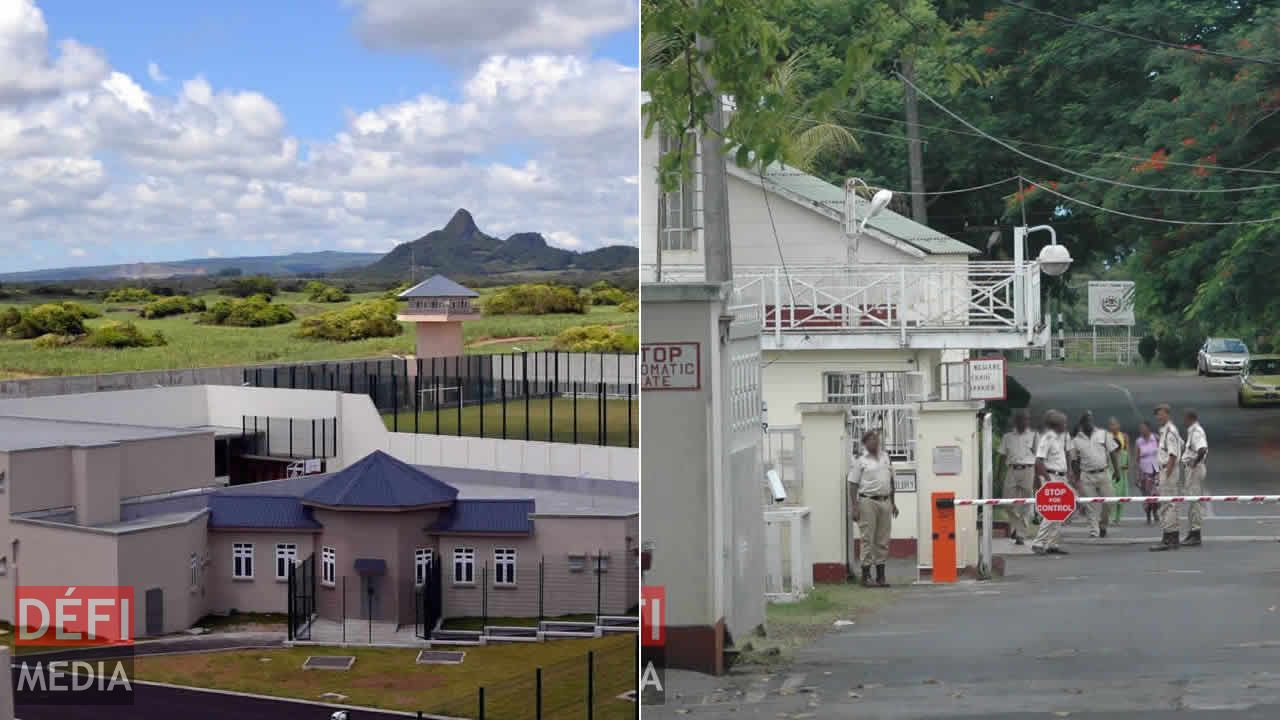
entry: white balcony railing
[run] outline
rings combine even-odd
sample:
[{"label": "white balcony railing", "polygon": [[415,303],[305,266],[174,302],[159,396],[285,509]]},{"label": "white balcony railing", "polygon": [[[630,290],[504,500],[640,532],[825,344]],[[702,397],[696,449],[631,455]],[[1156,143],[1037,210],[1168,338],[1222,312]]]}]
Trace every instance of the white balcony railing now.
[{"label": "white balcony railing", "polygon": [[[1042,321],[1040,309],[1040,270],[1036,263],[1024,263],[1021,270],[1012,262],[971,262],[967,263],[867,264],[848,266],[735,266],[733,306],[754,306],[763,332],[778,335],[796,333],[899,333],[905,343],[907,333],[921,331],[1022,333],[1030,343]],[[662,282],[703,280],[702,266],[663,266]],[[649,278],[654,276],[653,268],[646,268]]]}]

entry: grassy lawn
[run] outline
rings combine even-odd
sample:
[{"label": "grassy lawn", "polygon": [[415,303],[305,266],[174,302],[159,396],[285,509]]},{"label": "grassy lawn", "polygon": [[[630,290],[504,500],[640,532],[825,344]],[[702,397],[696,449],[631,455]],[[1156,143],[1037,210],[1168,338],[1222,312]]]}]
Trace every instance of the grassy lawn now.
[{"label": "grassy lawn", "polygon": [[[539,623],[538,618],[520,617],[490,617],[486,620],[481,617],[460,617],[444,619],[442,628],[446,630],[462,630],[481,631],[486,626],[529,627],[536,627]],[[574,614],[545,619],[549,621],[580,622],[595,623],[595,614]]]},{"label": "grassy lawn", "polygon": [[[562,640],[533,644],[499,644],[467,648],[464,662],[457,665],[416,665],[417,649],[308,647],[273,650],[254,650],[139,658],[134,661],[138,679],[320,701],[326,691],[346,695],[345,704],[469,717],[475,717],[478,687],[486,688],[486,718],[528,717],[532,707],[535,668],[543,667],[544,710],[582,708],[579,712],[565,712],[565,716],[585,717],[587,651],[595,650],[596,717],[620,720],[634,717],[635,706],[614,696],[634,687],[637,676],[635,667],[636,639],[632,634],[587,640]],[[301,670],[302,663],[310,655],[355,655],[356,661],[350,671]]]},{"label": "grassy lawn", "polygon": [[[161,331],[168,340],[167,346],[113,350],[76,347],[37,349],[33,340],[0,339],[0,379],[56,375],[72,375],[249,364],[379,357],[414,352],[414,335],[406,322],[406,332],[399,336],[343,343],[295,338],[301,319],[381,296],[381,292],[356,294],[347,303],[310,303],[304,293],[282,293],[273,302],[290,305],[299,319],[283,325],[261,328],[246,328],[197,325],[195,314],[143,320],[136,312],[142,305],[97,303],[74,299],[103,313],[103,317],[86,321],[90,327],[112,320],[131,320],[146,332]],[[557,333],[569,327],[588,324],[612,325],[638,333],[638,314],[623,313],[613,306],[596,306],[586,315],[504,316],[485,317],[464,324],[464,339],[469,353],[510,352],[515,346],[527,350],[545,349]],[[0,308],[61,301],[65,298],[42,297],[0,302]],[[225,297],[215,293],[197,295],[209,305]]]},{"label": "grassy lawn", "polygon": [[860,620],[863,615],[892,603],[898,592],[892,589],[865,588],[853,583],[817,585],[803,600],[791,603],[771,603],[767,606],[765,635],[748,638],[741,662],[767,664],[784,660],[789,652],[812,642],[831,630],[837,620]]},{"label": "grassy lawn", "polygon": [[[419,432],[435,434],[439,420],[439,434],[480,437],[482,420],[484,437],[502,437],[504,407],[501,402],[462,406],[460,424],[458,407],[424,411],[418,414],[417,428]],[[574,438],[574,399],[561,397],[553,399],[539,398],[529,400],[528,429],[530,439],[572,442]],[[628,402],[624,399],[609,399],[604,401],[604,429],[606,445],[628,446]],[[577,433],[580,442],[594,441],[599,428],[598,412],[600,403],[594,397],[584,398],[577,399]],[[506,405],[506,438],[525,438],[526,413],[524,400],[509,400]],[[388,428],[402,432],[415,432],[414,411],[410,409],[397,414],[387,413],[384,418]],[[639,421],[639,404],[634,398],[631,403],[630,446],[638,445]]]}]

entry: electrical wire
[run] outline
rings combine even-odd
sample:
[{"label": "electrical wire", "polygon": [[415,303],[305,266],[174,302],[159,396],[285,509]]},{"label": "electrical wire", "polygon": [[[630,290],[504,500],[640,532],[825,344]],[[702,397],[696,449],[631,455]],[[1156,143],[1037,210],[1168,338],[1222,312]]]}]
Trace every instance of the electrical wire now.
[{"label": "electrical wire", "polygon": [[[1088,155],[1106,159],[1122,159],[1143,162],[1149,158],[1114,152],[1105,152],[1074,148],[1005,137],[999,139],[1015,144],[1050,149],[1071,153]],[[1246,166],[1234,167],[1203,163],[1182,162],[1173,160],[1163,160],[1163,164],[1199,169],[1267,175],[1280,175],[1280,170],[1270,170],[1256,169]],[[917,123],[917,128],[971,137],[984,137],[980,133],[933,125]],[[906,125],[911,125],[906,120],[862,111],[844,110],[836,110],[842,113]],[[885,134],[904,141],[910,141],[906,136]],[[839,125],[844,129],[852,131],[861,129],[853,127]]]},{"label": "electrical wire", "polygon": [[1238,188],[1205,188],[1201,189],[1181,188],[1171,188],[1140,185],[1093,175],[1074,170],[1035,156],[985,132],[939,102],[896,71],[892,73],[915,90],[922,97],[951,117],[980,135],[984,138],[1028,159],[1064,173],[1103,183],[1151,192],[1190,193],[1194,194],[1207,193],[1233,193],[1278,188],[1280,184],[1269,184]]},{"label": "electrical wire", "polygon": [[[966,193],[982,190],[1008,183],[1017,180],[1019,176],[1015,175],[1003,179],[984,184],[969,187],[947,190],[927,191],[918,193],[910,191],[888,188],[895,194],[929,196],[941,196]],[[772,173],[767,176],[762,176],[762,179],[776,186],[781,185],[771,179],[777,177],[813,177],[808,173],[798,172],[782,172]]]},{"label": "electrical wire", "polygon": [[1276,66],[1280,66],[1280,60],[1239,55],[1202,48],[1191,47],[1186,45],[1140,35],[1064,16],[1048,11],[1027,6],[1012,0],[999,0],[1002,4],[1052,18],[1061,22],[1082,27],[1096,31],[1141,41],[1173,49],[1204,55],[1210,55],[1245,62]]},{"label": "electrical wire", "polygon": [[1223,221],[1201,221],[1175,220],[1141,215],[1105,207],[1072,197],[1028,178],[1024,178],[1026,182],[1069,202],[1084,206],[1107,213],[1138,220],[1174,225],[1191,226],[1214,226],[1218,227],[1233,226],[1256,225],[1280,222],[1280,216],[1255,220]]},{"label": "electrical wire", "polygon": [[791,276],[787,267],[782,247],[771,207],[768,189],[765,184],[766,180],[762,170],[758,172],[761,180],[761,187],[762,195],[769,219],[779,258],[782,270],[787,281],[788,291],[793,306],[795,303],[795,299],[793,285]]}]

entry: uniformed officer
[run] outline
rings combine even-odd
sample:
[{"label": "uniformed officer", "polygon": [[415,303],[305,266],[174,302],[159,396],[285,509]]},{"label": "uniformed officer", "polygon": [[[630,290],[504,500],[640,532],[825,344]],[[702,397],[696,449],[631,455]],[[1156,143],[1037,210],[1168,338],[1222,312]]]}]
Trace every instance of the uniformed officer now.
[{"label": "uniformed officer", "polygon": [[[1155,417],[1158,428],[1157,463],[1158,469],[1156,493],[1161,496],[1177,495],[1179,491],[1179,461],[1183,448],[1183,442],[1175,424],[1170,419],[1171,408],[1168,404],[1159,404],[1155,410]],[[1179,533],[1180,527],[1178,503],[1161,503],[1159,510],[1159,517],[1162,530],[1162,539],[1160,544],[1150,547],[1152,551],[1177,550],[1180,544]]]},{"label": "uniformed officer", "polygon": [[[1004,434],[997,450],[1002,459],[1001,468],[1002,485],[1005,497],[1014,498],[1031,498],[1035,489],[1035,471],[1037,435],[1030,427],[1029,416],[1026,410],[1017,410],[1014,414],[1014,430]],[[1030,536],[1029,521],[1033,509],[1032,505],[1017,505],[1009,508],[1011,534],[1016,545],[1023,545],[1025,538]]]},{"label": "uniformed officer", "polygon": [[[862,454],[853,461],[847,476],[854,513],[853,519],[859,526],[861,538],[861,582],[866,587],[889,587],[885,573],[885,564],[888,554],[891,535],[892,519],[898,516],[894,493],[891,462],[889,456],[881,450],[878,432],[868,431],[862,438]],[[876,574],[874,584],[871,578],[872,565]]]},{"label": "uniformed officer", "polygon": [[[1181,459],[1183,466],[1183,479],[1181,494],[1188,495],[1202,495],[1207,469],[1205,462],[1208,450],[1207,438],[1204,430],[1198,419],[1198,413],[1194,410],[1186,410],[1185,417],[1187,436]],[[1181,544],[1189,546],[1199,546],[1202,542],[1201,534],[1203,517],[1203,502],[1190,502],[1188,506],[1189,532]]]},{"label": "uniformed officer", "polygon": [[[1068,453],[1073,470],[1079,481],[1080,490],[1084,498],[1110,496],[1114,469],[1111,459],[1117,447],[1115,439],[1106,431],[1095,426],[1092,413],[1087,410],[1080,420],[1077,431],[1072,438]],[[1089,523],[1091,537],[1106,537],[1109,512],[1104,504],[1086,504],[1083,508]]]},{"label": "uniformed officer", "polygon": [[[1036,451],[1036,475],[1038,483],[1046,483],[1052,481],[1066,481],[1068,465],[1066,450],[1066,415],[1056,410],[1050,410],[1045,415],[1045,431],[1041,434]],[[1042,518],[1038,531],[1032,544],[1032,549],[1037,555],[1052,554],[1069,554],[1059,547],[1062,523]]]}]

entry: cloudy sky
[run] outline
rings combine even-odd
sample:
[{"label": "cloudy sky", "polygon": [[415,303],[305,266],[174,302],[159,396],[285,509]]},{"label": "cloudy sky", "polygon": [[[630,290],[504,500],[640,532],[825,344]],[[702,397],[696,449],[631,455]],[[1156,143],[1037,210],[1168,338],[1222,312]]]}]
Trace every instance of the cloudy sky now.
[{"label": "cloudy sky", "polygon": [[269,0],[221,0],[215,4],[156,0],[0,0],[0,272],[64,266],[335,249],[381,251],[443,225],[458,206],[471,210],[482,230],[502,237],[516,231],[539,231],[559,246],[580,249],[637,241],[638,48],[636,0]]}]

